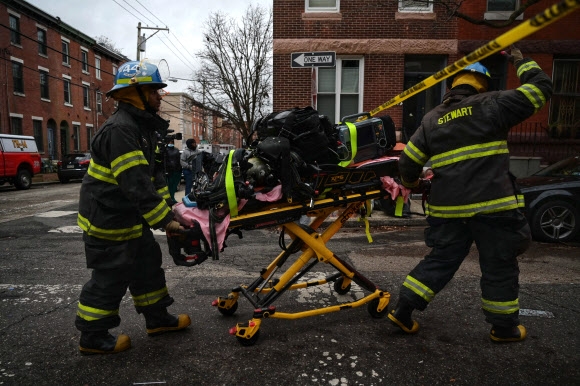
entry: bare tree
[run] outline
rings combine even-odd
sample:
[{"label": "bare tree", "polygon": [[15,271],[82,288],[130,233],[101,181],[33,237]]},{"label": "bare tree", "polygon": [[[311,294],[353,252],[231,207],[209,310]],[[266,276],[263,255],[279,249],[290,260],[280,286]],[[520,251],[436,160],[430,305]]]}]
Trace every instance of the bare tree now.
[{"label": "bare tree", "polygon": [[124,55],[121,49],[117,48],[114,42],[109,38],[103,35],[96,37],[96,40],[98,44],[110,50],[111,51],[124,56]]},{"label": "bare tree", "polygon": [[196,54],[201,60],[200,68],[193,74],[193,85],[188,88],[196,100],[210,110],[216,111],[237,131],[245,138],[250,134],[252,122],[268,108],[270,104],[272,69],[272,11],[259,6],[250,5],[239,22],[220,12],[212,13],[205,23],[204,34],[204,48]]}]

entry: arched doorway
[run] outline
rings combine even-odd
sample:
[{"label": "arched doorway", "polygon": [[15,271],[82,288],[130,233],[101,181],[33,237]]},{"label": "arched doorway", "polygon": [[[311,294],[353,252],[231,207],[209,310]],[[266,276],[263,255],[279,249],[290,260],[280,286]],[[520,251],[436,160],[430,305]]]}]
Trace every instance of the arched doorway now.
[{"label": "arched doorway", "polygon": [[62,158],[65,154],[69,153],[69,126],[67,121],[61,121],[60,126],[60,158]]}]

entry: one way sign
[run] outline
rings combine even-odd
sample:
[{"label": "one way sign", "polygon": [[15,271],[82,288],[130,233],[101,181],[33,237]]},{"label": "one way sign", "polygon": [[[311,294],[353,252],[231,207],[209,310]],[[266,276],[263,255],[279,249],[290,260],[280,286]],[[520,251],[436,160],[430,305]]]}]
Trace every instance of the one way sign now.
[{"label": "one way sign", "polygon": [[307,53],[291,53],[291,68],[316,67],[335,67],[336,63],[336,52],[311,52]]}]

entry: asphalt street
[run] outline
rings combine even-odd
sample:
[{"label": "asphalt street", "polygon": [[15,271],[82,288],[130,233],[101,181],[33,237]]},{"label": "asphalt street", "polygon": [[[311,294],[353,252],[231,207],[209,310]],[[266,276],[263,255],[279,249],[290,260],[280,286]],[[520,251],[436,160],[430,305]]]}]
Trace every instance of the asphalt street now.
[{"label": "asphalt street", "polygon": [[[127,295],[121,305],[122,325],[111,332],[129,334],[133,347],[126,352],[108,356],[83,356],[78,353],[79,332],[74,327],[76,306],[81,287],[91,275],[85,264],[80,230],[75,226],[79,183],[71,183],[64,192],[61,186],[34,186],[28,193],[0,189],[0,217],[0,245],[0,385],[7,385],[332,385],[436,385],[440,384],[493,385],[580,385],[580,336],[577,322],[580,311],[580,250],[577,244],[535,244],[520,258],[520,298],[522,323],[528,328],[529,336],[526,341],[513,344],[493,344],[488,337],[489,330],[480,308],[478,253],[474,249],[448,286],[439,294],[426,311],[415,315],[422,328],[416,336],[405,336],[385,318],[372,318],[365,305],[327,314],[290,320],[269,318],[263,321],[256,345],[244,347],[228,332],[230,328],[251,319],[253,308],[247,299],[240,298],[238,311],[232,316],[221,315],[211,303],[219,296],[227,296],[234,287],[251,282],[280,252],[278,231],[270,229],[243,232],[243,238],[230,237],[220,259],[189,268],[175,266],[167,251],[166,237],[160,232],[156,237],[163,250],[167,284],[175,302],[169,309],[174,313],[188,313],[194,322],[187,330],[151,338],[146,335],[143,317],[135,313],[131,297]],[[406,219],[395,219],[374,212],[370,219],[373,242],[368,243],[363,223],[351,221],[326,245],[338,256],[391,296],[390,308],[395,304],[400,285],[406,275],[428,250],[423,241],[424,220],[419,212]],[[292,313],[322,308],[359,299],[368,293],[355,283],[347,295],[336,294],[331,283],[285,292],[275,304],[277,311]],[[305,280],[318,280],[336,271],[327,264],[319,263],[306,273]],[[36,192],[47,198],[45,203],[30,210],[18,207],[18,197],[33,197]]]}]

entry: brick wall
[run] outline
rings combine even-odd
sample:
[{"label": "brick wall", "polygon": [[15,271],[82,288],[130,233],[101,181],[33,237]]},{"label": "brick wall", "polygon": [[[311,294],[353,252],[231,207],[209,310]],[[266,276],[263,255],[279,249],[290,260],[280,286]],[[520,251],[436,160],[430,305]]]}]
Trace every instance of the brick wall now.
[{"label": "brick wall", "polygon": [[[13,1],[8,8],[5,3],[0,3],[0,45],[3,49],[0,53],[0,83],[7,85],[0,92],[0,99],[4,100],[0,107],[0,133],[10,133],[10,113],[22,115],[22,134],[33,135],[33,117],[42,118],[43,142],[43,158],[48,158],[48,139],[47,128],[49,122],[55,126],[57,158],[61,156],[61,142],[65,140],[69,151],[88,151],[88,129],[92,129],[93,135],[114,109],[113,100],[106,101],[105,93],[113,86],[113,65],[118,66],[127,59],[96,44],[95,40],[74,29],[57,19],[22,1]],[[14,93],[11,57],[23,62],[24,94]],[[19,17],[21,41],[20,45],[10,44],[9,9]],[[49,100],[41,100],[39,67],[49,70]],[[38,53],[37,31],[39,27],[46,30],[47,40],[47,56]],[[64,96],[63,75],[70,77],[71,89],[71,106],[65,105]],[[69,40],[70,67],[62,63],[62,37]],[[84,108],[83,91],[83,82],[90,87],[90,109]],[[88,72],[82,72],[81,53],[81,46],[88,50]],[[73,138],[73,122],[78,123],[80,128],[80,136],[78,149]],[[97,114],[96,92],[102,92],[103,114]],[[100,79],[96,78],[95,55],[100,56]],[[69,127],[65,138],[61,134],[60,127]]]}]

